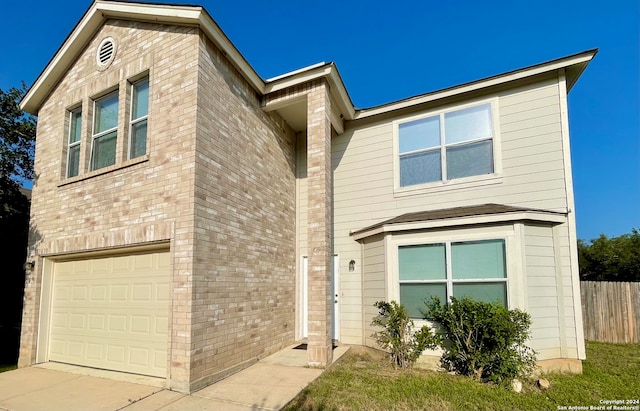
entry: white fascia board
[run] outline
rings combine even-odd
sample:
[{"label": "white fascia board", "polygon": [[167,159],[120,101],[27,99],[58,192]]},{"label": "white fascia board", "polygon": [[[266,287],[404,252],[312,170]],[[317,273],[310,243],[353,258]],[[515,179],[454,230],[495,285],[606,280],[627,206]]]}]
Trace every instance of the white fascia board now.
[{"label": "white fascia board", "polygon": [[342,114],[344,119],[354,119],[355,111],[345,87],[338,73],[334,63],[328,64],[318,64],[310,66],[307,69],[297,70],[286,75],[277,77],[276,80],[268,81],[265,86],[264,94],[267,94],[285,89],[317,79],[322,78],[326,78],[330,86],[330,91],[334,101],[338,107],[338,111]]},{"label": "white fascia board", "polygon": [[252,87],[261,94],[265,95],[265,83],[262,79],[244,57],[232,43],[220,28],[207,13],[202,12],[199,17],[199,23],[200,27],[207,35],[222,51],[226,58],[230,60]]},{"label": "white fascia board", "polygon": [[544,222],[552,224],[560,224],[566,222],[567,217],[562,214],[538,212],[534,211],[516,212],[486,215],[434,220],[417,222],[400,223],[384,225],[352,235],[353,239],[357,241],[371,236],[383,233],[438,228],[495,223],[499,223],[523,221],[533,221]]},{"label": "white fascia board", "polygon": [[274,82],[283,78],[293,76],[300,73],[317,68],[322,67],[326,65],[326,62],[320,62],[302,68],[285,73],[284,74],[269,78],[270,79],[265,79],[265,82],[268,83]]},{"label": "white fascia board", "polygon": [[445,98],[486,88],[492,87],[549,72],[560,70],[570,66],[588,63],[595,55],[597,51],[592,50],[570,57],[542,64],[477,81],[445,89],[441,91],[418,96],[392,103],[368,109],[358,110],[355,118],[356,120],[378,115]]},{"label": "white fascia board", "polygon": [[93,33],[100,25],[104,19],[100,13],[96,13],[98,7],[100,3],[94,3],[74,29],[34,83],[20,102],[20,106],[21,110],[37,115],[42,101],[46,98],[75,59],[77,52],[83,48],[91,36],[87,33]]},{"label": "white fascia board", "polygon": [[250,84],[260,93],[264,93],[264,82],[244,58],[202,7],[115,2],[98,0],[90,8],[79,22],[34,83],[20,103],[20,109],[36,115],[42,103],[64,75],[101,25],[109,18],[115,18],[139,21],[156,22],[186,26],[200,27],[211,40],[216,44]]}]

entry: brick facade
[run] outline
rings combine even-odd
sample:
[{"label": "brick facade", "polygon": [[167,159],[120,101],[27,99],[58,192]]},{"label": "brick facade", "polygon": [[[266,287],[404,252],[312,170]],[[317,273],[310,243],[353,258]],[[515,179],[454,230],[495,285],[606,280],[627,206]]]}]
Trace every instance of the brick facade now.
[{"label": "brick facade", "polygon": [[[168,387],[183,392],[193,391],[293,342],[295,302],[295,136],[278,115],[261,111],[259,99],[247,83],[197,28],[114,20],[108,20],[93,38],[39,110],[29,258],[37,264],[26,280],[19,366],[35,364],[38,336],[39,306],[44,266],[60,256],[162,243],[170,250],[173,265],[169,322]],[[93,99],[117,89],[119,97],[117,158],[115,165],[89,172]],[[131,160],[125,159],[131,81],[145,75],[150,79],[147,155]],[[65,178],[68,110],[83,107],[80,170],[78,177]],[[108,35],[116,41],[116,56],[109,68],[99,69],[95,59],[98,44]]]},{"label": "brick facade", "polygon": [[332,279],[331,263],[332,255],[332,198],[331,135],[329,86],[323,82],[317,84],[307,95],[307,170],[309,191],[308,198],[308,281],[309,285],[308,318],[308,356],[309,364],[315,366],[326,366],[332,362],[332,315],[333,303],[331,283]]}]

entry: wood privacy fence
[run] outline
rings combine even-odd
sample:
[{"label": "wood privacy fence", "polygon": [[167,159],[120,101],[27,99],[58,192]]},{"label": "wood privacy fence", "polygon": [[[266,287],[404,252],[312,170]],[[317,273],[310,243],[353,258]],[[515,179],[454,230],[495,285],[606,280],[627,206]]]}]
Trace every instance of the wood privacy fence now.
[{"label": "wood privacy fence", "polygon": [[580,281],[585,340],[619,343],[640,343],[640,282],[618,282]]}]

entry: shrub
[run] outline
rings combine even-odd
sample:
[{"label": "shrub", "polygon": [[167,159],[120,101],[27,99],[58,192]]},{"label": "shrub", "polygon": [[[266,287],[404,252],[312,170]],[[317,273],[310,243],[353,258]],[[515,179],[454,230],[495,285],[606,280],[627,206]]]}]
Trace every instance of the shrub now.
[{"label": "shrub", "polygon": [[425,316],[438,322],[442,328],[444,341],[441,345],[444,351],[442,358],[443,366],[460,374],[473,376],[475,380],[492,381],[498,383],[507,383],[517,377],[523,377],[532,372],[535,365],[535,352],[524,344],[529,336],[530,315],[517,309],[509,310],[498,303],[490,303],[480,302],[466,297],[461,299],[452,298],[450,303],[442,305],[437,297],[426,303]]},{"label": "shrub", "polygon": [[379,314],[373,319],[372,324],[383,328],[384,329],[373,334],[378,344],[385,350],[389,351],[391,361],[394,367],[405,368],[411,368],[417,359],[425,349],[429,348],[433,349],[439,345],[439,336],[433,334],[427,325],[414,332],[415,327],[413,322],[409,317],[405,308],[394,301],[389,302],[379,301],[373,305],[379,309]]}]

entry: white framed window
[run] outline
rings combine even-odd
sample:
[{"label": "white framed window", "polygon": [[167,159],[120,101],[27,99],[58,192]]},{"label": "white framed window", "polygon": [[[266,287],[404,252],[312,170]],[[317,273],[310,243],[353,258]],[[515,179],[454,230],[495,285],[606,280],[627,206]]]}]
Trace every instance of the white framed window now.
[{"label": "white framed window", "polygon": [[78,108],[69,112],[69,123],[67,147],[66,178],[73,177],[79,175],[80,155],[81,134],[82,126],[82,108]]},{"label": "white framed window", "polygon": [[396,123],[395,128],[397,153],[398,187],[403,188],[437,182],[445,182],[469,177],[495,174],[496,168],[495,153],[496,122],[494,118],[494,106],[490,101],[469,106],[431,113]]},{"label": "white framed window", "polygon": [[119,104],[118,90],[111,93],[94,101],[93,120],[92,143],[90,161],[90,171],[95,170],[115,164],[116,160],[117,129],[118,127],[118,102]]},{"label": "white framed window", "polygon": [[147,131],[149,99],[149,79],[146,77],[131,85],[132,91],[129,131],[129,146],[128,158],[130,159],[142,156],[146,154]]},{"label": "white framed window", "polygon": [[422,312],[425,308],[424,301],[429,301],[431,296],[438,296],[442,302],[449,300],[452,296],[458,298],[468,296],[478,300],[488,302],[497,301],[508,307],[508,283],[506,253],[506,240],[501,238],[467,241],[448,241],[432,243],[405,245],[398,245],[397,249],[399,302],[404,305],[412,318],[423,318]]}]

